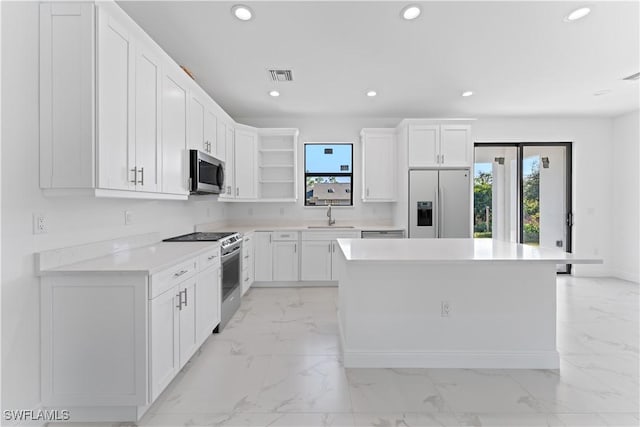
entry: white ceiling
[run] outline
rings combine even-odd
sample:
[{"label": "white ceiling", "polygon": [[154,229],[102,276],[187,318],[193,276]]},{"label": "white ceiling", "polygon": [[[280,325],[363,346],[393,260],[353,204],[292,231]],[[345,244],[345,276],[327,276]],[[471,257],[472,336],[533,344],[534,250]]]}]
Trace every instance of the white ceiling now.
[{"label": "white ceiling", "polygon": [[[581,21],[564,23],[562,18],[583,3],[534,1],[528,2],[420,2],[424,13],[416,21],[400,20],[400,11],[406,2],[330,1],[322,2],[241,2],[253,8],[255,18],[247,22],[238,21],[231,14],[232,2],[120,1],[120,5],[179,63],[191,69],[200,85],[233,117],[270,117],[324,115],[369,117],[522,116],[613,116],[638,109],[640,104],[638,82],[621,81],[625,77],[640,71],[640,2],[587,2],[593,12]],[[293,69],[295,82],[272,83],[266,70],[273,67]],[[378,97],[368,98],[365,94],[370,88],[378,91]],[[465,98],[459,96],[465,90],[474,90],[475,96]],[[272,98],[267,94],[272,89],[280,90],[280,98]],[[611,89],[608,95],[594,96],[596,91]]]}]

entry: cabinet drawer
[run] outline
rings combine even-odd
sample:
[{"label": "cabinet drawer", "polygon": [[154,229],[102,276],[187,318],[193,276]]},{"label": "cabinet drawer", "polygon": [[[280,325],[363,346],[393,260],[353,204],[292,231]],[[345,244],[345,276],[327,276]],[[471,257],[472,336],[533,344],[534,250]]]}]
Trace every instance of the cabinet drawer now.
[{"label": "cabinet drawer", "polygon": [[302,231],[302,241],[321,241],[334,240],[340,238],[347,238],[356,239],[361,237],[361,231],[357,230],[351,230],[347,231]]},{"label": "cabinet drawer", "polygon": [[161,294],[175,285],[195,275],[197,271],[197,259],[194,258],[176,265],[151,276],[149,298],[152,299]]},{"label": "cabinet drawer", "polygon": [[272,233],[272,240],[275,241],[296,241],[298,238],[298,232],[296,231],[278,231]]},{"label": "cabinet drawer", "polygon": [[220,251],[218,246],[214,249],[209,251],[204,254],[200,255],[198,262],[198,267],[199,271],[203,271],[211,267],[220,266]]}]

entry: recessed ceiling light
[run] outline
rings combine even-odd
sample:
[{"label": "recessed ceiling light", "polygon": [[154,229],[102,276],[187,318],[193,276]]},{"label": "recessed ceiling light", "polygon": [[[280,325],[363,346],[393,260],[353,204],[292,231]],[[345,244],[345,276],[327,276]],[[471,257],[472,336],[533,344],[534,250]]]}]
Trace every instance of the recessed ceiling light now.
[{"label": "recessed ceiling light", "polygon": [[366,93],[366,95],[369,97],[374,97],[378,94],[376,93],[378,92],[371,90]]},{"label": "recessed ceiling light", "polygon": [[419,6],[415,5],[408,5],[402,9],[401,15],[403,19],[407,20],[411,20],[415,19],[419,17],[421,13],[421,10]]},{"label": "recessed ceiling light", "polygon": [[238,19],[242,21],[247,21],[253,18],[253,13],[252,11],[248,6],[244,5],[234,5],[232,8],[232,12],[234,16]]},{"label": "recessed ceiling light", "polygon": [[591,9],[587,7],[583,7],[578,9],[577,9],[568,14],[564,19],[565,22],[573,22],[585,17],[586,16],[590,13]]},{"label": "recessed ceiling light", "polygon": [[593,95],[595,96],[599,96],[606,95],[612,92],[612,90],[610,89],[603,89],[605,90],[600,90],[594,93]]},{"label": "recessed ceiling light", "polygon": [[471,91],[466,91],[462,93],[461,96],[466,97],[472,96],[473,94],[473,92]]},{"label": "recessed ceiling light", "polygon": [[269,95],[273,97],[279,97],[280,95],[279,91],[273,90],[269,92]]}]

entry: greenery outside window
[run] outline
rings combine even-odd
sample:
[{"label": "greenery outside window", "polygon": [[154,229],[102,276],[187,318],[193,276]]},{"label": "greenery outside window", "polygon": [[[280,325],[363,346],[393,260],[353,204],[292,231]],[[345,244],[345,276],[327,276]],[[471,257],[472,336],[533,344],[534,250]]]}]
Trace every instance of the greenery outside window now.
[{"label": "greenery outside window", "polygon": [[353,206],[353,172],[352,168],[353,150],[353,144],[347,143],[308,143],[304,144],[305,158],[305,206]]}]

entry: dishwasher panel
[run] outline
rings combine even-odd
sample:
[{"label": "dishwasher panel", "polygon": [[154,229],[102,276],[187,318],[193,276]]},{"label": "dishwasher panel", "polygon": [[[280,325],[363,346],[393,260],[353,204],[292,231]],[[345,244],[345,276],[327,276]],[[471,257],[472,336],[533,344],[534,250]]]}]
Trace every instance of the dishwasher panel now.
[{"label": "dishwasher panel", "polygon": [[367,231],[361,231],[361,238],[366,239],[373,239],[396,238],[404,238],[405,236],[404,230],[371,230]]}]

